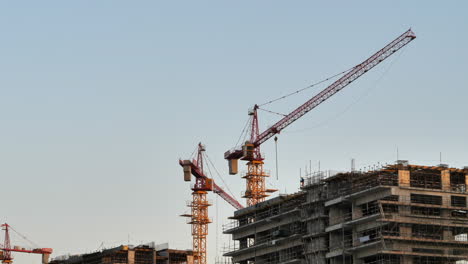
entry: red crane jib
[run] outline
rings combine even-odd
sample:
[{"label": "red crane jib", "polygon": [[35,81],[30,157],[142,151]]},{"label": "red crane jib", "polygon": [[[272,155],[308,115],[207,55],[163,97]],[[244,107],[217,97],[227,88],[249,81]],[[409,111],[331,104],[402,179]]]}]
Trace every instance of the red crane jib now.
[{"label": "red crane jib", "polygon": [[28,250],[30,249],[25,249],[5,248],[1,248],[0,250],[14,252],[30,253],[37,254],[52,254],[53,250],[52,248],[40,248],[34,249]]},{"label": "red crane jib", "polygon": [[[213,192],[217,194],[221,197],[227,202],[231,205],[237,210],[244,208],[237,200],[227,193],[219,186],[213,181]],[[205,176],[199,167],[195,165],[195,161],[191,161],[193,162],[190,162],[191,171],[192,175],[198,178],[207,178],[209,177]],[[179,163],[182,167],[185,165],[183,161],[179,159]]]},{"label": "red crane jib", "polygon": [[[416,38],[416,34],[410,29],[404,33],[380,50],[363,62],[355,66],[347,73],[322,91],[290,113],[259,135],[255,142],[252,142],[256,148],[273,136],[280,133],[285,128],[322,103],[354,81],[371,69]],[[227,160],[242,158],[243,154],[242,148],[228,151],[224,155]]]}]

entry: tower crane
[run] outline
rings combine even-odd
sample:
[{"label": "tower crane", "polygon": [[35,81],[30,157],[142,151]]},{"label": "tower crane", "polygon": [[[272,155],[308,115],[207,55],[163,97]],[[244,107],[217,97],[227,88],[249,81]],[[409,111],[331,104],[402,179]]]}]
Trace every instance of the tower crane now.
[{"label": "tower crane", "polygon": [[[54,249],[50,248],[33,248],[33,249],[16,246],[11,247],[10,234],[10,229],[16,232],[9,224],[5,223],[0,226],[5,233],[4,239],[4,243],[0,245],[0,260],[4,263],[13,263],[13,257],[11,254],[12,252],[16,252],[36,254],[42,254],[42,263],[45,264],[49,263],[49,258]],[[24,236],[20,235],[24,238]]]},{"label": "tower crane", "polygon": [[187,204],[191,209],[191,213],[180,215],[190,219],[188,223],[192,225],[192,231],[194,259],[194,264],[206,264],[207,260],[206,238],[208,234],[208,224],[212,222],[208,216],[208,207],[211,205],[207,199],[207,192],[212,191],[222,198],[237,210],[244,207],[233,197],[226,192],[219,186],[215,183],[213,179],[206,176],[204,172],[204,165],[203,157],[206,147],[199,142],[197,150],[197,155],[196,159],[190,160],[179,160],[179,164],[184,168],[184,181],[191,181],[191,176],[195,176],[195,183],[192,187],[192,201]]},{"label": "tower crane", "polygon": [[247,161],[247,173],[242,177],[246,179],[246,190],[242,198],[247,198],[247,205],[251,206],[263,201],[269,196],[268,192],[274,192],[275,190],[265,188],[265,178],[269,176],[263,169],[264,159],[261,154],[260,149],[261,144],[280,132],[291,124],[347,86],[400,49],[416,38],[416,36],[413,31],[409,29],[366,60],[350,69],[347,73],[320,92],[285,116],[276,123],[261,133],[259,131],[257,110],[260,108],[256,104],[248,114],[251,115],[250,134],[250,139],[240,148],[229,150],[224,154],[225,159],[228,160],[230,175],[238,174],[238,159]]}]

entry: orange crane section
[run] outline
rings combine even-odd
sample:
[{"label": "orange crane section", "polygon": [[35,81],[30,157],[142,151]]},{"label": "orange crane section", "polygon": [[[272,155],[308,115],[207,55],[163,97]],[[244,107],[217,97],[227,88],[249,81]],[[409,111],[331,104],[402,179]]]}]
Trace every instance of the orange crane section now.
[{"label": "orange crane section", "polygon": [[242,177],[246,179],[246,190],[243,197],[247,199],[247,204],[249,207],[265,200],[269,193],[276,190],[265,189],[265,178],[269,176],[263,171],[264,159],[260,152],[260,148],[261,144],[280,132],[285,128],[328,99],[389,57],[394,53],[416,38],[414,32],[409,29],[397,38],[363,62],[355,66],[340,78],[322,91],[310,99],[263,132],[259,132],[257,111],[260,107],[256,104],[248,114],[251,115],[250,140],[245,143],[242,148],[230,150],[224,153],[224,157],[228,160],[230,175],[237,174],[238,170],[238,159],[247,160],[247,173]]},{"label": "orange crane section", "polygon": [[42,254],[42,263],[45,264],[49,263],[49,258],[53,251],[53,248],[39,248],[29,249],[19,246],[15,246],[11,247],[10,234],[10,229],[12,229],[10,225],[5,223],[0,226],[5,233],[4,239],[4,243],[0,245],[0,260],[4,263],[13,263],[13,256],[10,254],[13,252],[27,253],[36,254]]},{"label": "orange crane section", "polygon": [[184,181],[191,181],[191,175],[195,176],[195,183],[192,187],[192,201],[188,202],[188,206],[191,210],[191,214],[184,214],[180,216],[189,218],[188,224],[191,224],[192,230],[192,239],[194,259],[195,264],[207,264],[207,254],[206,241],[208,233],[208,225],[211,221],[208,215],[208,207],[211,205],[207,199],[207,195],[208,191],[212,191],[220,196],[235,208],[238,209],[244,208],[237,200],[227,193],[210,178],[204,174],[203,163],[203,155],[206,148],[200,143],[198,143],[197,158],[193,160],[179,160],[179,164],[184,168]]}]

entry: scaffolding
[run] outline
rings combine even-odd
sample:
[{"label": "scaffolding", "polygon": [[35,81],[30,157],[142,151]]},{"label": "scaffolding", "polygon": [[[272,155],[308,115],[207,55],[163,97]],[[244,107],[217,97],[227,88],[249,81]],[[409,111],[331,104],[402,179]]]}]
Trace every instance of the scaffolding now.
[{"label": "scaffolding", "polygon": [[192,232],[192,236],[193,254],[195,264],[207,264],[206,246],[206,242],[208,233],[208,224],[212,222],[208,215],[208,207],[213,204],[207,199],[207,191],[194,187],[192,195],[192,201],[187,202],[187,206],[191,209],[191,214],[185,214],[181,216],[185,217],[189,217],[189,221],[187,223],[191,225]]},{"label": "scaffolding", "polygon": [[[294,199],[271,200],[237,211],[232,218],[233,222],[224,225],[224,232],[232,235],[236,243],[224,256],[233,256],[233,263],[247,264],[252,263],[287,263],[291,262],[321,264],[365,264],[370,263],[409,264],[468,263],[468,213],[467,200],[468,168],[458,169],[445,166],[428,166],[410,165],[404,160],[393,165],[377,166],[372,170],[332,174],[320,172],[306,175],[301,188]],[[282,241],[288,241],[289,258],[282,247]],[[287,223],[282,219],[289,219]]]}]

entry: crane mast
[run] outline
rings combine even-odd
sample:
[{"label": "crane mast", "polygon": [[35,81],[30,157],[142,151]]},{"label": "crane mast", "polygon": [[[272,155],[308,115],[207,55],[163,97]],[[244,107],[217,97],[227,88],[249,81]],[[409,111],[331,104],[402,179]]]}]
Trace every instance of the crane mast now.
[{"label": "crane mast", "polygon": [[33,254],[42,254],[42,263],[45,264],[49,263],[50,254],[54,251],[50,248],[40,248],[28,249],[17,246],[11,247],[10,233],[10,229],[16,232],[9,224],[5,223],[0,226],[5,232],[4,241],[3,245],[0,243],[0,259],[2,263],[13,263],[13,257],[10,252],[28,253]]},{"label": "crane mast", "polygon": [[250,141],[246,142],[241,149],[236,149],[225,152],[224,157],[229,161],[229,170],[231,175],[238,173],[238,159],[246,160],[248,169],[246,174],[242,177],[246,179],[246,190],[243,197],[247,199],[247,204],[250,206],[263,201],[267,197],[269,192],[276,191],[265,188],[265,177],[269,176],[263,171],[263,159],[260,153],[260,145],[276,134],[278,134],[285,128],[328,99],[389,57],[394,53],[416,38],[416,36],[413,31],[409,29],[390,43],[367,59],[354,67],[340,78],[316,95],[310,99],[263,132],[258,133],[258,118],[257,111],[259,108],[257,104],[249,114],[253,116]]},{"label": "crane mast", "polygon": [[192,200],[188,204],[191,210],[191,214],[183,214],[182,217],[188,217],[189,219],[188,223],[192,225],[192,241],[194,256],[194,264],[207,264],[207,255],[206,240],[208,233],[208,225],[211,221],[208,216],[208,207],[211,205],[207,199],[207,192],[212,191],[221,197],[236,209],[244,208],[237,200],[227,193],[210,178],[209,178],[204,174],[203,165],[203,152],[205,151],[205,147],[200,143],[198,145],[197,158],[193,160],[179,160],[179,165],[183,167],[184,173],[184,181],[190,181],[192,174],[195,178],[195,183],[192,188]]},{"label": "crane mast", "polygon": [[[212,180],[206,177],[196,177],[196,181],[192,188],[192,201],[186,205],[191,209],[191,214],[187,214],[181,215],[189,218],[188,224],[191,224],[192,234],[192,242],[193,248],[194,264],[207,264],[206,243],[206,238],[208,234],[208,225],[211,221],[208,216],[208,207],[211,205],[207,199],[207,192],[213,190]],[[192,163],[203,176],[203,153],[205,149],[201,142],[198,146],[198,152],[197,159]],[[190,181],[190,169],[191,171],[190,161],[185,163],[180,161],[178,163],[190,165],[188,167],[184,166],[184,181]],[[186,176],[188,171],[188,177]]]},{"label": "crane mast", "polygon": [[3,250],[2,263],[11,263],[13,262],[13,258],[11,255],[11,250],[7,250],[10,249],[11,249],[11,245],[9,232],[9,228],[10,226],[6,223],[5,223],[1,225],[1,226],[5,233],[4,239]]}]

